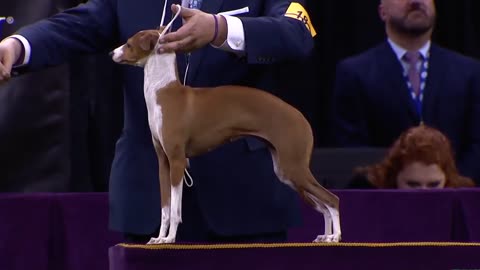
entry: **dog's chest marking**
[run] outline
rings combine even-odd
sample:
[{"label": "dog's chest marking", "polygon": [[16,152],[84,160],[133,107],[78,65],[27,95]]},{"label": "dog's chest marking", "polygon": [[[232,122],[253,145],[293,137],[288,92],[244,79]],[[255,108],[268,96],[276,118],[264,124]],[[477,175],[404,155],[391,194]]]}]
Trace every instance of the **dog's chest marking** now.
[{"label": "dog's chest marking", "polygon": [[148,120],[150,129],[153,137],[158,140],[163,145],[162,125],[164,116],[162,112],[161,104],[157,104],[157,92],[159,91],[170,83],[177,80],[175,68],[175,54],[152,54],[147,61],[144,68],[144,93],[148,114]]}]

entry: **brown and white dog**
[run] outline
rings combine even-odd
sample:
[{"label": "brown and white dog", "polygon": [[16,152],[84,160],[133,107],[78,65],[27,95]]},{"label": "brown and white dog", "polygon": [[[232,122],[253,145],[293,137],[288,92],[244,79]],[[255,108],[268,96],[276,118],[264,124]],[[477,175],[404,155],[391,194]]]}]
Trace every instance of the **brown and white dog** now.
[{"label": "brown and white dog", "polygon": [[156,46],[161,34],[160,30],[145,30],[134,34],[125,44],[112,51],[112,59],[118,63],[144,67],[144,92],[148,113],[148,120],[155,149],[158,157],[162,215],[159,236],[150,240],[149,244],[175,242],[177,228],[181,220],[181,208],[184,171],[187,165],[187,159],[209,151],[222,144],[243,136],[252,135],[266,140],[269,144],[275,172],[279,180],[294,189],[308,203],[323,214],[325,222],[325,232],[313,241],[318,242],[338,242],[341,237],[338,197],[324,188],[316,181],[309,168],[313,144],[312,127],[300,112],[280,99],[262,90],[233,85],[210,88],[194,88],[182,85],[178,77],[175,53],[156,54]]}]

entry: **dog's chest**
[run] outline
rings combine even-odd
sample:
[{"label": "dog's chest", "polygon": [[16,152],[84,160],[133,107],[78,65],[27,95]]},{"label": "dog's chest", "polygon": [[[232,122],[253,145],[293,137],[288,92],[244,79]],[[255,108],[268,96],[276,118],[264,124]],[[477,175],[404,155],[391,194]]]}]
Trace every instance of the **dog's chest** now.
[{"label": "dog's chest", "polygon": [[159,85],[160,79],[155,77],[149,76],[145,73],[144,84],[144,93],[145,101],[147,109],[149,126],[153,137],[161,143],[163,144],[162,128],[163,126],[163,114],[161,105],[157,101],[157,91],[161,85]]},{"label": "dog's chest", "polygon": [[161,55],[154,55],[150,56],[145,65],[144,70],[144,90],[145,100],[148,112],[148,119],[151,132],[153,137],[159,140],[163,145],[163,139],[162,130],[164,121],[163,120],[164,115],[160,102],[159,104],[157,94],[169,84],[177,79],[176,76],[175,54],[163,54]]}]

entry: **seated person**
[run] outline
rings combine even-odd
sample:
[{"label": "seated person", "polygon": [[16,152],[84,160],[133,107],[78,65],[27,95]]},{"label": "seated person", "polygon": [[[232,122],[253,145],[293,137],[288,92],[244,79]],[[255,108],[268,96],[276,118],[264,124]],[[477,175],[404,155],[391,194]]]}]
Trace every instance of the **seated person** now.
[{"label": "seated person", "polygon": [[448,139],[439,131],[435,129],[424,125],[420,125],[409,129],[401,134],[401,135],[394,143],[383,160],[377,164],[361,168],[355,169],[355,174],[348,188],[387,188],[410,189],[473,187],[475,183],[469,178],[459,175],[454,160],[451,145]]},{"label": "seated person", "polygon": [[455,161],[460,173],[473,179],[480,186],[480,90],[480,61],[441,47],[431,40],[436,16],[434,0],[401,1],[393,0],[381,0],[379,7],[380,16],[385,23],[386,40],[366,51],[341,61],[338,65],[332,103],[332,136],[337,147],[389,147],[400,134],[409,128],[424,123],[441,131],[449,140],[455,153]]}]

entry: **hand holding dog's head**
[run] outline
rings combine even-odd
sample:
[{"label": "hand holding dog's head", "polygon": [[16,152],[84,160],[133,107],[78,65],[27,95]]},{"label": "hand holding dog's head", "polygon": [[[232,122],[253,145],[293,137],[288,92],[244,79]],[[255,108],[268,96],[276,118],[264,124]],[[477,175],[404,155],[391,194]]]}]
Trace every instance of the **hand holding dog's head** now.
[{"label": "hand holding dog's head", "polygon": [[117,48],[111,52],[112,59],[117,63],[123,64],[127,64],[139,66],[143,66],[145,62],[148,57],[152,52],[157,44],[160,34],[164,27],[162,27],[158,30],[144,30],[137,33],[127,40],[125,44]]}]

